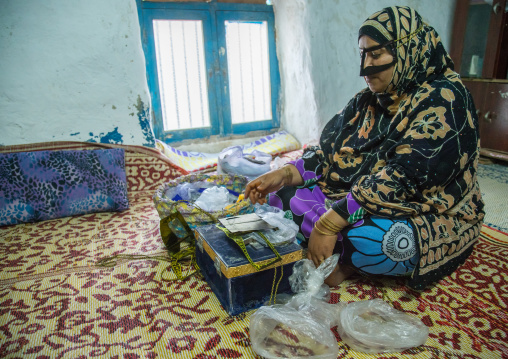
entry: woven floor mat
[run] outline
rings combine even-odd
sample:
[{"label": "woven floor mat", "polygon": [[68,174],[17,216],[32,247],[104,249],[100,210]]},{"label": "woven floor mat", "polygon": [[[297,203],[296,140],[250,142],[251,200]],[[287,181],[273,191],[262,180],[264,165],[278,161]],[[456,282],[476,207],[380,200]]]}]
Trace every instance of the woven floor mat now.
[{"label": "woven floor mat", "polygon": [[[234,317],[227,315],[205,281],[194,276],[184,281],[173,281],[166,262],[153,258],[165,256],[165,249],[159,237],[158,217],[153,205],[151,191],[130,193],[130,209],[121,213],[101,213],[0,228],[0,358],[253,358],[248,329],[251,311]],[[384,290],[389,302],[395,307],[421,319],[430,328],[430,335],[425,345],[405,351],[382,356],[354,352],[337,337],[341,358],[508,358],[508,234],[484,225],[482,236],[471,257],[452,275],[421,292],[412,291],[400,280],[386,280],[375,282],[359,277],[353,277],[332,290],[332,303],[381,298]],[[121,260],[109,268],[94,266],[98,259],[120,253],[145,255],[154,259]]]}]

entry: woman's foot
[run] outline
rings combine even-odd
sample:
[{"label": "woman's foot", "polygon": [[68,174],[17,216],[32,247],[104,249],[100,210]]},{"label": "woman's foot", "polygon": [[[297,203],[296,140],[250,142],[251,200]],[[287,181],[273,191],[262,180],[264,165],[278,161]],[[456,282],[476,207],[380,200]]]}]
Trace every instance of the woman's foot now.
[{"label": "woman's foot", "polygon": [[324,283],[331,287],[334,287],[338,285],[346,279],[352,274],[355,272],[352,269],[345,266],[339,267],[339,265],[337,265],[332,273],[325,279]]}]

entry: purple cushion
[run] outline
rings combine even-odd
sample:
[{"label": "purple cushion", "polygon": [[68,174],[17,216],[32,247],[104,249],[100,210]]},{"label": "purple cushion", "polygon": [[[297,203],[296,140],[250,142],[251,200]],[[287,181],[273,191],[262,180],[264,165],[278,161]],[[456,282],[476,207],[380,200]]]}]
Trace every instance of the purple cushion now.
[{"label": "purple cushion", "polygon": [[62,217],[104,211],[121,211],[128,208],[127,188],[124,154],[124,149],[108,149],[104,150],[50,151],[25,152],[0,154],[0,226],[28,222],[33,222]]}]

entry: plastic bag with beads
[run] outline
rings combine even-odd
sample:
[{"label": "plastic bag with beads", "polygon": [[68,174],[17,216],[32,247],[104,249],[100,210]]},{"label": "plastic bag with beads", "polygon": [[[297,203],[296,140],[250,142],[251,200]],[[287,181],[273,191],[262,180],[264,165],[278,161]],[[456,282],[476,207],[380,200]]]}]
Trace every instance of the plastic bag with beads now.
[{"label": "plastic bag with beads", "polygon": [[343,341],[355,350],[367,353],[382,353],[397,352],[421,345],[425,343],[429,334],[429,330],[418,318],[413,317],[394,308],[392,306],[380,299],[374,299],[349,303],[346,307],[341,310],[337,329]]},{"label": "plastic bag with beads", "polygon": [[335,336],[330,329],[337,324],[339,310],[343,304],[329,304],[330,292],[329,287],[323,282],[331,273],[337,264],[339,257],[337,253],[325,260],[317,269],[309,259],[302,259],[294,265],[292,274],[289,279],[294,295],[281,301],[277,301],[278,304],[260,307],[251,317],[250,326],[250,334],[253,350],[259,355],[266,358],[313,358],[320,359],[337,358],[339,349]]}]

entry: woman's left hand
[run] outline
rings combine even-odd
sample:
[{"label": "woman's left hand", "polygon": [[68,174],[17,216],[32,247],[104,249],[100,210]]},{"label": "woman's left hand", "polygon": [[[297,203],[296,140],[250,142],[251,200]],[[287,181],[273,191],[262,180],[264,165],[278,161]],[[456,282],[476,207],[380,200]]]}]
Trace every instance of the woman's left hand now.
[{"label": "woman's left hand", "polygon": [[[327,234],[319,233],[322,232],[329,233],[328,229],[323,228],[319,231],[314,227],[309,238],[308,247],[307,258],[313,262],[317,268],[324,260],[332,255],[338,237],[338,233],[334,234],[333,233]],[[347,221],[332,209],[330,209],[320,217],[325,217],[326,221],[331,222],[337,229],[342,230],[350,224]]]},{"label": "woman's left hand", "polygon": [[312,260],[316,268],[327,258],[333,254],[333,250],[337,241],[337,234],[333,235],[324,235],[320,233],[315,229],[313,229],[309,239],[308,246],[307,259]]}]

